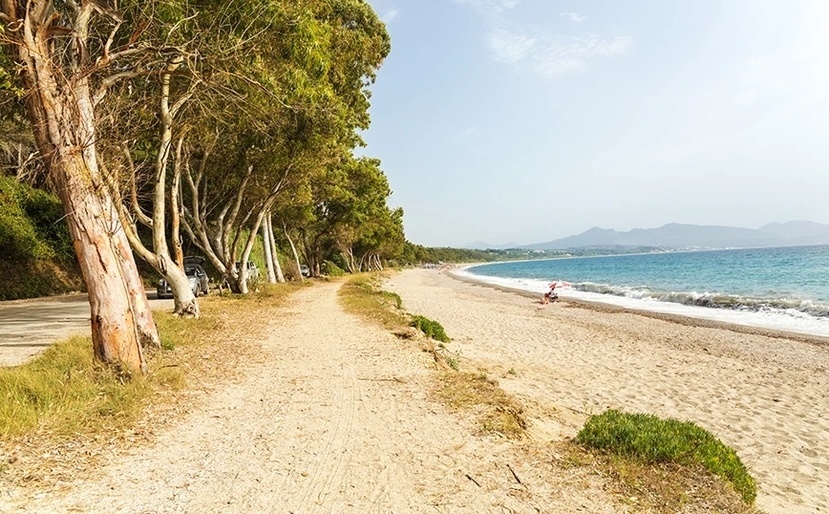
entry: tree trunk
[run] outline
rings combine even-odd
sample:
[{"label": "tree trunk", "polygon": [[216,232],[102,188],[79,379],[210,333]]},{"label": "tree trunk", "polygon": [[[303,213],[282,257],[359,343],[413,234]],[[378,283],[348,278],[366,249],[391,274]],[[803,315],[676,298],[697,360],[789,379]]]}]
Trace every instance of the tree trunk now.
[{"label": "tree trunk", "polygon": [[[261,229],[265,256],[265,260],[268,283],[272,284],[276,284],[276,276],[274,268],[274,263],[272,254],[272,250],[270,242],[271,238],[268,230],[269,226],[266,220],[265,222],[261,223]],[[265,215],[267,219],[270,217],[269,213]]]},{"label": "tree trunk", "polygon": [[[145,294],[142,287],[139,291],[136,285],[141,283],[128,243],[117,219],[110,198],[99,190],[97,195],[92,193],[92,173],[78,152],[56,158],[50,165],[51,177],[57,187],[67,213],[67,220],[84,281],[87,287],[90,306],[94,355],[103,362],[125,366],[129,371],[146,372],[146,366],[140,341],[158,341],[158,336],[145,302],[134,301],[134,297]],[[128,273],[135,273],[136,277],[128,277]],[[143,322],[139,331],[139,321],[143,317]]]},{"label": "tree trunk", "polygon": [[184,259],[180,229],[180,221],[181,205],[180,198],[181,176],[181,166],[183,138],[179,138],[176,150],[176,158],[174,166],[174,171],[173,180],[170,191],[171,236],[173,251],[173,258],[177,266],[184,271]]},{"label": "tree trunk", "polygon": [[279,260],[273,227],[272,218],[269,212],[269,215],[264,222],[268,225],[269,239],[268,243],[271,247],[276,274],[276,278],[279,283],[285,283],[285,278]]},{"label": "tree trunk", "polygon": [[304,281],[304,278],[301,272],[301,266],[299,256],[295,245],[288,232],[287,228],[283,222],[283,230],[287,239],[289,243],[295,260],[297,273],[299,274],[298,281]]}]

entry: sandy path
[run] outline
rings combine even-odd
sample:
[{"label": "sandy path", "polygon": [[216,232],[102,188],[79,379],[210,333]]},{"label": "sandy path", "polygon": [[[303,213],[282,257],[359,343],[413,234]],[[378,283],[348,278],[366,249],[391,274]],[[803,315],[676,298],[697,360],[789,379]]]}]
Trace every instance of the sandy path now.
[{"label": "sandy path", "polygon": [[[709,328],[690,327],[627,313],[604,313],[560,303],[542,306],[525,297],[459,281],[433,270],[413,270],[394,277],[386,287],[402,295],[406,309],[440,320],[464,356],[502,372],[501,386],[533,405],[561,407],[570,412],[600,413],[609,407],[693,420],[716,434],[735,448],[759,482],[758,506],[770,513],[829,513],[829,347]],[[585,417],[547,419],[542,416],[535,423],[548,426],[550,434],[575,435]],[[518,376],[506,373],[512,367]]]},{"label": "sandy path", "polygon": [[[203,405],[158,437],[154,445],[114,459],[96,475],[50,490],[20,492],[0,505],[3,512],[174,513],[243,512],[247,513],[382,512],[619,512],[595,478],[574,470],[565,475],[549,466],[553,456],[540,452],[526,453],[523,447],[494,437],[475,437],[470,419],[448,412],[428,396],[433,379],[429,357],[410,343],[402,343],[387,332],[343,312],[336,299],[337,284],[328,284],[300,291],[280,319],[274,319],[270,337],[261,343],[266,357],[233,383],[210,394]],[[509,462],[526,484],[518,486],[506,466]]]}]

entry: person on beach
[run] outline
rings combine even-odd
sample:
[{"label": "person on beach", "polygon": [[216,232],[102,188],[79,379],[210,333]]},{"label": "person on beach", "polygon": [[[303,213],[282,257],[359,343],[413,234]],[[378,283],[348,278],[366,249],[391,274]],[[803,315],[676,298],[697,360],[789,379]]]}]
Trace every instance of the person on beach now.
[{"label": "person on beach", "polygon": [[558,279],[550,284],[550,291],[546,292],[543,299],[542,303],[547,304],[558,299],[558,294],[554,292],[558,284]]}]

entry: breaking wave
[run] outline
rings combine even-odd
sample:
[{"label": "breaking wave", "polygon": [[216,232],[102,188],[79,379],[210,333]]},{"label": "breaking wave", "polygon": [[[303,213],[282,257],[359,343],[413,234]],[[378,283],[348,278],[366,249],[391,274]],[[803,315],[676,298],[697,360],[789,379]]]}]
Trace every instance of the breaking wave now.
[{"label": "breaking wave", "polygon": [[572,289],[590,293],[611,295],[642,300],[669,302],[685,305],[729,310],[766,313],[777,312],[792,315],[806,315],[819,318],[829,318],[829,305],[824,305],[808,300],[784,298],[755,298],[728,294],[704,292],[677,292],[655,291],[646,287],[634,288],[584,282],[571,284]]}]

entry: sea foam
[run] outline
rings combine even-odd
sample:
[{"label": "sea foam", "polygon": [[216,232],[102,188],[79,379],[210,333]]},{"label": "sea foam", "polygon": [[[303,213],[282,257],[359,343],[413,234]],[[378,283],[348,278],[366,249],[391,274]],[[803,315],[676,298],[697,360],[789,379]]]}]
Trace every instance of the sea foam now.
[{"label": "sea foam", "polygon": [[[666,292],[652,291],[645,287],[637,288],[582,282],[555,289],[561,298],[569,298],[618,306],[628,309],[676,315],[753,327],[787,331],[805,334],[829,337],[829,307],[807,300],[777,299],[757,299],[738,296],[705,292]],[[549,290],[550,281],[530,278],[511,278],[480,275],[464,269],[454,273],[479,282],[541,294]]]}]

